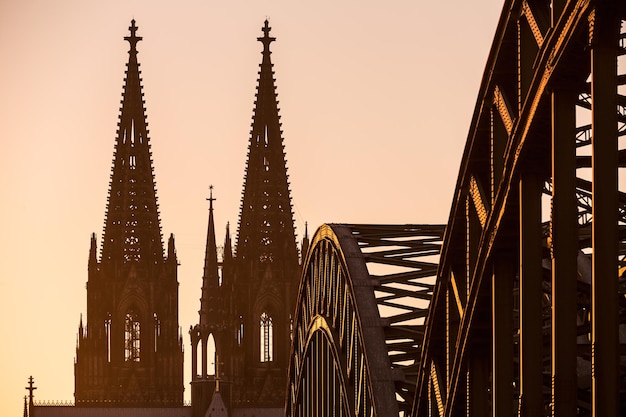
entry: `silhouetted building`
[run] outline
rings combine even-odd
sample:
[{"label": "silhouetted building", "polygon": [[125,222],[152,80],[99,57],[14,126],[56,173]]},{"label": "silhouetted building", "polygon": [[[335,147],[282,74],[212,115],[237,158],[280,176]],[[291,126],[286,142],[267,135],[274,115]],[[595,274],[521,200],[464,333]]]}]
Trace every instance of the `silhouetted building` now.
[{"label": "silhouetted building", "polygon": [[96,235],[92,235],[89,256],[87,290],[87,323],[84,327],[81,316],[76,352],[75,375],[75,400],[78,407],[126,406],[137,407],[181,407],[183,402],[183,348],[178,319],[178,295],[177,260],[173,235],[169,236],[167,254],[165,256],[161,230],[136,45],[143,38],[136,36],[137,28],[133,19],[127,39],[130,49],[118,127],[100,258],[97,254]]},{"label": "silhouetted building", "polygon": [[[273,68],[270,58],[270,28],[265,20],[262,37],[258,38],[263,47],[239,220],[236,247],[232,246],[228,224],[221,259],[216,244],[212,186],[209,198],[209,215],[199,323],[190,329],[192,346],[191,409],[183,406],[183,345],[178,323],[178,299],[177,260],[173,235],[169,239],[166,255],[163,245],[136,45],[142,38],[136,35],[137,28],[133,19],[127,38],[130,47],[115,149],[101,251],[99,257],[95,233],[91,239],[88,266],[86,326],[81,316],[76,349],[75,376],[75,405],[34,405],[32,378],[30,382],[29,417],[106,416],[247,416],[266,417],[283,415],[291,339],[291,329],[300,269]],[[309,245],[305,232],[303,251]]]},{"label": "silhouetted building", "polygon": [[75,373],[75,404],[33,401],[33,378],[29,378],[29,402],[23,416],[37,417],[191,417],[191,408],[183,406],[183,344],[178,322],[178,300],[177,259],[173,235],[169,237],[167,255],[163,245],[136,45],[142,38],[136,35],[137,27],[132,19],[129,36],[125,37],[130,47],[113,161],[101,252],[98,257],[95,233],[91,238],[88,265],[87,298],[87,324],[80,320],[76,350]]},{"label": "silhouetted building", "polygon": [[[283,414],[291,335],[291,324],[300,271],[289,187],[273,68],[270,57],[270,43],[276,39],[269,36],[270,28],[265,20],[263,36],[257,39],[263,44],[262,61],[260,68],[240,213],[237,241],[234,256],[227,226],[222,263],[218,261],[213,215],[213,196],[210,196],[209,219],[199,324],[190,329],[192,345],[192,404],[194,416],[204,416],[215,392],[216,374],[222,387],[220,396],[232,416],[247,415],[267,416]],[[207,354],[215,348],[216,357],[209,358]]]}]

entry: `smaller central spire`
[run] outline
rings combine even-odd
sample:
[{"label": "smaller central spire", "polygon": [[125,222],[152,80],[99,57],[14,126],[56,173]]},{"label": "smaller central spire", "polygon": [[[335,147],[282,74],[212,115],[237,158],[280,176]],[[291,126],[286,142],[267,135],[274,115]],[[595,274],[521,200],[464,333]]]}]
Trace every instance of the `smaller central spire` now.
[{"label": "smaller central spire", "polygon": [[271,27],[269,27],[269,23],[267,19],[266,19],[264,23],[264,27],[262,29],[264,33],[264,36],[262,37],[257,38],[258,41],[262,42],[264,46],[264,50],[263,53],[270,53],[269,49],[270,43],[276,40],[276,38],[274,37],[270,37],[269,34]]},{"label": "smaller central spire", "polygon": [[131,25],[129,28],[131,35],[124,38],[124,39],[130,43],[131,48],[131,52],[137,52],[136,47],[137,42],[141,41],[144,38],[136,36],[136,32],[138,28],[135,23],[134,19],[131,20]]}]

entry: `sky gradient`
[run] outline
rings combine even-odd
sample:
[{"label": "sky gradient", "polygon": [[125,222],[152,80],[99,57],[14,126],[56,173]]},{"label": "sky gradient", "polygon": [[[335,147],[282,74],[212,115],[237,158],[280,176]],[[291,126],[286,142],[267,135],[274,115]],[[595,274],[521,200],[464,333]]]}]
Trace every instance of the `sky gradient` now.
[{"label": "sky gradient", "polygon": [[197,323],[208,210],[208,186],[213,184],[218,245],[223,242],[225,223],[229,222],[235,240],[256,83],[263,46],[256,40],[267,17],[277,40],[271,45],[298,241],[308,221],[310,235],[323,222],[378,223],[446,223],[462,154],[485,63],[502,5],[501,0],[435,2],[395,1],[389,5],[367,0],[323,1],[305,5],[295,1],[218,2],[187,0],[178,3],[142,0],[99,2],[76,0],[0,0],[0,195],[0,335],[0,416],[21,416],[27,378],[34,375],[36,400],[73,400],[73,362],[79,318],[86,310],[87,264],[90,234],[96,232],[100,246],[128,45],[123,39],[133,17],[144,40],[138,46],[164,238],[174,232],[179,262],[180,304],[179,321],[185,339],[185,400],[189,400],[189,326]]}]

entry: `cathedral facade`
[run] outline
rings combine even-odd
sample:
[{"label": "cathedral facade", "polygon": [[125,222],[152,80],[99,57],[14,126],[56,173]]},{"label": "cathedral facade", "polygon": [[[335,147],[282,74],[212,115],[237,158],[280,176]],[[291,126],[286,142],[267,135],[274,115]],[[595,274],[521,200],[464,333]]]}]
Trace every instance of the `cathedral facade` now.
[{"label": "cathedral facade", "polygon": [[[31,376],[28,412],[25,404],[25,416],[116,416],[120,415],[197,417],[244,416],[270,417],[283,415],[290,351],[292,318],[301,270],[297,245],[270,46],[274,40],[267,20],[258,39],[263,46],[236,239],[233,246],[227,224],[222,256],[218,259],[213,212],[214,199],[211,188],[205,259],[198,324],[190,327],[191,350],[191,407],[183,406],[183,342],[178,320],[178,266],[174,237],[170,234],[166,249],[163,242],[137,52],[137,27],[133,19],[127,40],[130,46],[123,91],[102,240],[99,249],[95,233],[91,238],[88,266],[86,324],[81,316],[76,347],[75,372],[75,407],[44,406],[33,403],[33,382]],[[305,235],[302,250],[306,251],[307,239]]]}]

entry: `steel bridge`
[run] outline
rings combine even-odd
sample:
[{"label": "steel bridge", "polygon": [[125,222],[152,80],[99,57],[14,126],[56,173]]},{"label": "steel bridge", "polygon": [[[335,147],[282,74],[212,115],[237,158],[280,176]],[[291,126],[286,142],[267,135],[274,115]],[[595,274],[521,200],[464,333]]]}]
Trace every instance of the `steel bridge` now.
[{"label": "steel bridge", "polygon": [[626,198],[624,170],[626,163],[626,0],[508,0],[504,4],[475,107],[447,225],[323,225],[314,236],[305,263],[294,322],[291,361],[286,408],[287,416],[593,416],[597,417],[626,415]]},{"label": "steel bridge", "polygon": [[418,364],[425,327],[424,322],[436,280],[437,265],[444,231],[444,225],[333,225],[321,226],[313,237],[303,272],[294,324],[287,409],[288,416],[386,416],[409,412],[415,393]]}]

